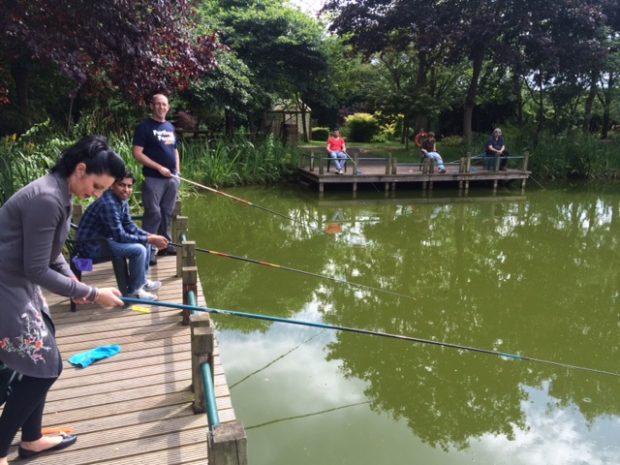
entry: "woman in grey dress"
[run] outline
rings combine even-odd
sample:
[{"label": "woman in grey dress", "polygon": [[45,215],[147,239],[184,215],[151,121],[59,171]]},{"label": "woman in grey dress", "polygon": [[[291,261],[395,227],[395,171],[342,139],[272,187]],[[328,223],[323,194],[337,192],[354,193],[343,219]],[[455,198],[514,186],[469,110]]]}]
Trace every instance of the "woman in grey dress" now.
[{"label": "woman in grey dress", "polygon": [[68,435],[41,436],[41,424],[46,395],[49,389],[62,371],[62,361],[54,336],[54,327],[49,310],[41,292],[41,288],[69,297],[80,303],[93,302],[105,307],[121,306],[120,292],[113,288],[94,288],[78,281],[71,271],[62,254],[63,245],[68,235],[71,215],[71,195],[84,199],[93,196],[98,196],[123,174],[125,169],[122,159],[110,149],[105,138],[101,136],[91,136],[84,138],[63,152],[50,173],[34,181],[14,194],[0,209],[0,361],[20,374],[22,378],[5,404],[0,421],[0,465],[6,465],[9,447],[18,430],[22,428],[21,441],[18,451],[21,458],[30,457],[46,451],[62,449],[76,442],[76,437]]}]

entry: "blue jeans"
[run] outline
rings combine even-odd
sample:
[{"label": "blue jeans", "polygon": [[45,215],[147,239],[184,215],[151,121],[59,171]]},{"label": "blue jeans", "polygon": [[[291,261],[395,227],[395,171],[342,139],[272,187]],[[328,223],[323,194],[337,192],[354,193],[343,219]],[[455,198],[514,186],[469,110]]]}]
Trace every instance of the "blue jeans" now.
[{"label": "blue jeans", "polygon": [[345,152],[339,151],[330,151],[329,154],[331,158],[335,161],[335,165],[337,170],[344,170],[344,162],[340,160],[345,160],[348,158]]},{"label": "blue jeans", "polygon": [[440,154],[436,152],[428,152],[426,156],[431,159],[434,160],[439,170],[445,170],[445,166],[442,158]]},{"label": "blue jeans", "polygon": [[151,246],[138,243],[119,243],[108,239],[109,246],[114,257],[120,256],[128,259],[128,270],[129,274],[128,291],[130,293],[134,292],[143,286],[146,282],[149,270],[149,264],[151,253]]}]

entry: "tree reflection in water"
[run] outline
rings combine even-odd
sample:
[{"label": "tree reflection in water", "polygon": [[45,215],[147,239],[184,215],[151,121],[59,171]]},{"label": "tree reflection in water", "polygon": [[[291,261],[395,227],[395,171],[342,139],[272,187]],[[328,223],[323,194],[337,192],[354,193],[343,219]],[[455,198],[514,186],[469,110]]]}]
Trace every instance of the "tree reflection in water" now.
[{"label": "tree reflection in water", "polygon": [[[304,201],[294,194],[255,189],[243,196],[302,219],[320,217],[327,223],[336,215],[353,221],[341,223],[343,232],[335,237],[321,235],[212,199],[202,216],[203,199],[189,204],[191,234],[199,246],[249,256],[415,296],[412,301],[278,271],[201,256],[199,266],[209,303],[214,306],[291,317],[311,302],[318,302],[324,323],[409,335],[510,352],[612,371],[619,371],[618,309],[619,305],[620,195],[554,191],[528,193],[527,197],[468,199],[462,202],[437,199],[415,199]],[[337,334],[327,346],[327,360],[340,361],[344,376],[367,381],[366,395],[376,412],[389,412],[395,419],[404,420],[420,439],[433,446],[465,448],[474,440],[494,435],[513,438],[528,428],[527,406],[533,393],[543,390],[558,401],[549,409],[576,408],[589,425],[604,415],[620,416],[617,378],[514,361],[504,361],[486,356],[357,335]],[[266,330],[267,323],[219,318],[218,327],[246,332]]]}]

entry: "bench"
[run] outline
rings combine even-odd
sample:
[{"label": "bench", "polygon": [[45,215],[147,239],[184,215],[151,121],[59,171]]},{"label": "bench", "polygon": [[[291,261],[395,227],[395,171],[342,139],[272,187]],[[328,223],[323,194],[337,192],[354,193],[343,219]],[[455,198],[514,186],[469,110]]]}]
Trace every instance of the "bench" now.
[{"label": "bench", "polygon": [[[346,153],[347,153],[348,157],[350,157],[343,160],[344,164],[344,171],[346,174],[349,158],[353,160],[354,158],[353,156],[354,154],[358,156],[362,155],[363,151],[363,149],[355,148],[350,148],[352,149],[348,149]],[[328,154],[327,168],[327,172],[329,172],[330,166],[333,160]]]}]

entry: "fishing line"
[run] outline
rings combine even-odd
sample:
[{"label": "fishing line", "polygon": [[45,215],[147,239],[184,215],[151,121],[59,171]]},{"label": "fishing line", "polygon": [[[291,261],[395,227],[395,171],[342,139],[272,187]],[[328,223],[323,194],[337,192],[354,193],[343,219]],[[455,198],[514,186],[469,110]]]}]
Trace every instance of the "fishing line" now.
[{"label": "fishing line", "polygon": [[190,311],[203,312],[231,316],[304,326],[382,337],[453,349],[494,356],[505,360],[526,361],[554,366],[560,368],[578,370],[594,373],[620,377],[620,373],[549,360],[518,354],[499,352],[493,350],[447,342],[432,340],[404,335],[344,326],[327,324],[323,323],[265,315],[253,313],[180,304],[171,302],[146,300],[126,297],[121,297],[125,303],[176,308]]},{"label": "fishing line", "polygon": [[237,386],[253,376],[263,371],[276,363],[280,360],[284,358],[292,353],[298,349],[303,345],[309,342],[323,333],[326,330],[322,330],[308,338],[303,341],[294,347],[283,354],[280,355],[262,367],[250,373],[238,381],[232,383],[229,387],[231,390]]},{"label": "fishing line", "polygon": [[[302,274],[319,278],[326,279],[339,283],[374,291],[408,299],[415,300],[413,296],[377,287],[349,281],[345,279],[338,278],[322,274],[316,273],[272,263],[267,261],[254,259],[246,257],[238,256],[226,253],[198,247],[195,247],[195,250],[201,252],[222,257],[246,262],[263,266]],[[173,242],[168,243],[176,247],[183,247],[182,244],[178,244]]]},{"label": "fishing line", "polygon": [[[247,200],[221,191],[182,177],[180,176],[174,176],[182,181],[204,189],[216,194],[220,195],[235,201],[244,205],[256,208],[270,213],[288,220],[308,227],[314,230],[320,231],[319,227],[311,224],[306,221],[297,219],[287,215],[254,203]],[[314,217],[312,221],[318,222]]]},{"label": "fishing line", "polygon": [[362,401],[360,402],[354,403],[331,408],[315,412],[286,417],[272,420],[262,423],[245,427],[245,430],[254,429],[286,421],[296,420],[325,414],[344,409],[363,405],[370,404],[370,401]]}]

